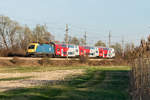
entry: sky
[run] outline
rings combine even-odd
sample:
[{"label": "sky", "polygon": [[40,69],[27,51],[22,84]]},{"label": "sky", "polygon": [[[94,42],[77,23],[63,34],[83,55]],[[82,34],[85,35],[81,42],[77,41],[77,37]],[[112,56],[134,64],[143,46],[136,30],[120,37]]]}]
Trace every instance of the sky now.
[{"label": "sky", "polygon": [[150,33],[150,8],[149,3],[150,5],[150,0],[0,0],[0,15],[2,15],[10,17],[11,19],[16,21],[22,25],[27,25],[33,28],[38,24],[42,24],[40,25],[46,24],[48,28],[49,31],[54,35],[56,40],[63,40],[65,32],[65,25],[68,24],[69,26],[69,35],[74,36],[81,38],[84,34],[86,30],[87,34],[87,41],[89,45],[93,45],[96,41],[101,40],[105,42],[106,43],[108,43],[108,33],[111,32],[111,43],[113,44],[117,42],[121,43],[122,39],[124,39],[125,43],[129,43],[134,42],[137,46],[140,42],[141,37],[142,38],[146,38]]}]

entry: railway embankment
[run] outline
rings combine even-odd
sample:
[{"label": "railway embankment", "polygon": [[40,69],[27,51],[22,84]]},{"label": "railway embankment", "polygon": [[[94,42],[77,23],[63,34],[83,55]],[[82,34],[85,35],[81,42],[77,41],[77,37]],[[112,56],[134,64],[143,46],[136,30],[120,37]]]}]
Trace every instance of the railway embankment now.
[{"label": "railway embankment", "polygon": [[22,66],[69,66],[67,65],[71,66],[69,65],[74,66],[80,66],[84,65],[88,66],[86,65],[91,66],[98,66],[103,65],[103,66],[107,65],[105,66],[110,65],[127,65],[127,64],[124,60],[120,59],[97,59],[93,58],[91,59],[87,59],[71,58],[37,58],[21,57],[0,57],[0,66],[17,66],[15,65]]}]

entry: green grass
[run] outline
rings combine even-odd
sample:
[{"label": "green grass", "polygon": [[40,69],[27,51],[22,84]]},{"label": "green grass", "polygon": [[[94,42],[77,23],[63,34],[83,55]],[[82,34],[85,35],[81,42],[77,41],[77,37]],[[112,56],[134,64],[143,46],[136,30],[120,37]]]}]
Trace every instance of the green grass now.
[{"label": "green grass", "polygon": [[50,71],[61,70],[65,70],[80,69],[86,69],[89,67],[87,66],[76,66],[78,67],[74,66],[68,66],[70,67],[66,66],[61,66],[63,67],[59,66],[60,67],[52,66],[47,66],[49,67],[45,66],[32,66],[28,67],[24,66],[26,67],[22,66],[16,66],[12,67],[0,67],[0,73],[19,73],[34,72],[41,72]]},{"label": "green grass", "polygon": [[106,67],[102,66],[96,66],[98,67],[89,66],[68,66],[70,67],[66,66],[58,66],[60,67],[56,66],[58,67],[54,66],[47,66],[49,67],[45,66],[28,66],[30,67],[22,66],[12,66],[14,67],[10,66],[12,67],[0,67],[0,73],[19,73],[34,72],[41,72],[50,71],[61,70],[65,70],[80,69],[88,69],[90,67],[91,69],[96,68],[103,70],[130,70],[130,67],[124,66],[114,66],[116,67],[112,66],[111,67],[109,66],[104,66]]},{"label": "green grass", "polygon": [[128,67],[123,67],[119,66],[117,67],[93,67],[87,68],[86,73],[83,75],[72,78],[70,78],[70,80],[65,83],[57,85],[49,85],[37,87],[24,88],[20,88],[3,92],[0,93],[0,100],[130,100],[129,97],[128,89],[130,88],[128,86],[129,82],[129,78],[128,73],[130,70],[130,68]]},{"label": "green grass", "polygon": [[32,78],[32,76],[27,76],[25,77],[13,77],[5,78],[1,78],[0,81],[9,81],[22,80]]}]

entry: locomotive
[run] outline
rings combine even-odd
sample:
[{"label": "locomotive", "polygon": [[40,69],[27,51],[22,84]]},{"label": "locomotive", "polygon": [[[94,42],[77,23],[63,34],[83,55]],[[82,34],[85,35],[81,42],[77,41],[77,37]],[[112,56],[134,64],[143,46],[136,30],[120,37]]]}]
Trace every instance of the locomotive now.
[{"label": "locomotive", "polygon": [[55,54],[55,48],[54,50],[55,46],[53,43],[47,44],[49,43],[30,43],[27,49],[27,51],[26,55],[29,56],[33,56],[31,57],[36,56],[40,56],[44,55],[49,56],[53,56],[54,58]]},{"label": "locomotive", "polygon": [[114,48],[99,47],[89,46],[84,46],[69,44],[62,44],[50,42],[51,43],[30,43],[27,49],[27,56],[33,56],[31,57],[40,56],[57,57],[76,57],[88,55],[90,57],[108,58],[112,58],[115,57],[115,53]]}]

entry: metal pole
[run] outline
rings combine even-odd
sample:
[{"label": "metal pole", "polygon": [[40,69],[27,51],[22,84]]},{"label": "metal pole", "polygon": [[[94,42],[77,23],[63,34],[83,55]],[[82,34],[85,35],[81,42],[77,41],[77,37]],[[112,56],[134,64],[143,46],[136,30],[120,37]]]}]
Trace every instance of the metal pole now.
[{"label": "metal pole", "polygon": [[[68,29],[69,31],[68,27],[68,24],[66,24],[66,44],[68,49]],[[67,61],[68,59],[68,50],[67,51]]]},{"label": "metal pole", "polygon": [[122,57],[124,57],[124,37],[122,37]]},{"label": "metal pole", "polygon": [[86,40],[87,42],[87,35],[86,31],[84,36],[85,40],[85,47],[87,45]]},{"label": "metal pole", "polygon": [[109,49],[111,45],[111,31],[109,31]]}]

